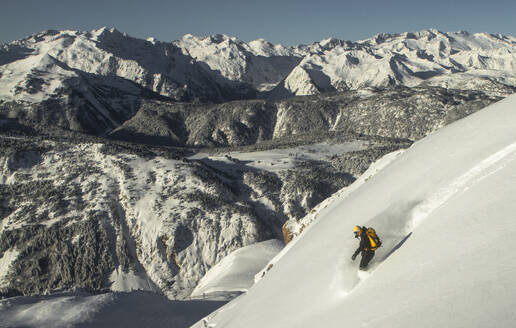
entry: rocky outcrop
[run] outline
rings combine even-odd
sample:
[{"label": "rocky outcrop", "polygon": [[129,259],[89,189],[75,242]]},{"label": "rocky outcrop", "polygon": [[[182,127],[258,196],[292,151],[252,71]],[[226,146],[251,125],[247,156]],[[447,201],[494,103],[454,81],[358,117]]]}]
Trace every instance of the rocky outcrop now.
[{"label": "rocky outcrop", "polygon": [[290,220],[286,222],[285,223],[282,227],[282,233],[284,242],[287,244],[295,237],[295,230],[297,222],[298,221],[292,220]]}]

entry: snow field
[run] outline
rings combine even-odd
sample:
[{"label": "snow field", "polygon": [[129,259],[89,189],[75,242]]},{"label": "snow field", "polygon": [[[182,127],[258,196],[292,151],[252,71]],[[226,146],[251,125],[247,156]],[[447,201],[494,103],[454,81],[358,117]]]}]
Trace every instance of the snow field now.
[{"label": "snow field", "polygon": [[[372,262],[368,272],[359,271],[356,285],[350,290],[346,290],[341,293],[344,296],[348,295],[355,286],[363,280],[367,279],[376,268],[376,267],[401,246],[411,236],[413,231],[430,215],[437,210],[453,197],[457,197],[466,192],[484,179],[504,168],[516,159],[516,143],[513,143],[501,150],[483,160],[465,173],[451,182],[450,184],[440,189],[421,202],[417,203],[409,203],[393,209],[387,213],[383,213],[379,220],[375,218],[367,222],[365,226],[382,227],[382,231],[387,232],[382,239],[382,248]],[[335,278],[343,277],[338,272]],[[340,261],[341,265],[345,266],[346,264]],[[391,213],[396,213],[396,215],[391,215]],[[403,213],[408,213],[408,215],[403,215]]]},{"label": "snow field", "polygon": [[210,165],[222,170],[227,170],[225,163],[230,163],[232,159],[236,159],[243,165],[275,173],[294,168],[296,163],[297,159],[310,160],[320,160],[348,152],[364,150],[368,148],[367,142],[359,140],[357,141],[345,142],[338,144],[333,144],[321,143],[290,148],[251,152],[229,152],[225,154],[212,155],[205,153],[197,153],[189,158],[199,160],[206,158],[211,159]]}]

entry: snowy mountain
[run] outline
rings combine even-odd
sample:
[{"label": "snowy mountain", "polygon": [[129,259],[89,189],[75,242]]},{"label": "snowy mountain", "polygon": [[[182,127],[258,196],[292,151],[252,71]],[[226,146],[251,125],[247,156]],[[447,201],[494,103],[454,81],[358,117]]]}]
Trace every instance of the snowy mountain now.
[{"label": "snowy mountain", "polygon": [[[443,32],[433,29],[410,33],[392,34],[380,34],[368,39],[354,42],[339,40],[332,38],[311,44],[292,47],[271,44],[262,39],[253,41],[248,44],[237,39],[223,35],[219,35],[202,38],[187,35],[180,40],[173,42],[185,53],[206,64],[214,71],[218,71],[229,80],[239,80],[252,84],[256,90],[265,91],[274,89],[269,96],[276,97],[286,97],[294,95],[311,95],[324,92],[366,88],[381,88],[394,85],[415,86],[421,84],[468,90],[480,90],[491,89],[495,94],[500,85],[514,86],[516,82],[514,70],[516,66],[516,39],[512,37],[482,33],[470,34],[466,32]],[[271,69],[276,75],[271,76]]]},{"label": "snowy mountain", "polygon": [[[344,326],[383,327],[490,327],[495,317],[498,324],[511,326],[515,318],[514,312],[516,283],[512,276],[516,271],[516,262],[512,252],[516,227],[513,220],[515,187],[513,181],[516,168],[516,96],[512,96],[447,126],[416,143],[406,151],[383,159],[375,165],[383,168],[336,194],[318,212],[318,217],[271,262],[272,267],[248,292],[199,322],[195,327],[339,327]],[[358,264],[349,258],[359,243],[352,237],[352,227],[358,224],[374,227],[384,242],[366,272],[357,272]]]},{"label": "snowy mountain", "polygon": [[280,95],[285,94],[307,95],[322,92],[394,85],[416,86],[422,83],[430,85],[469,89],[486,88],[493,84],[514,85],[516,38],[483,33],[469,34],[467,32],[445,33],[435,30],[426,30],[414,33],[392,34],[380,34],[372,38],[355,42],[344,42],[333,39],[324,40],[311,46],[309,52],[275,91]]},{"label": "snowy mountain", "polygon": [[[21,100],[34,101],[50,96],[71,73],[52,72],[58,64],[86,73],[103,76],[117,76],[172,99],[182,100],[195,98],[223,101],[241,97],[254,97],[253,92],[282,88],[294,95],[305,95],[326,91],[343,90],[394,85],[414,86],[426,81],[434,86],[447,83],[435,77],[448,76],[448,86],[459,87],[471,80],[471,85],[497,83],[514,85],[515,51],[516,41],[514,37],[482,33],[470,34],[465,32],[445,33],[435,30],[398,34],[381,34],[366,40],[354,42],[329,39],[307,45],[288,47],[273,45],[262,39],[247,43],[225,35],[202,37],[186,35],[179,40],[168,43],[150,38],[146,40],[133,38],[114,29],[103,28],[89,32],[65,31],[47,31],[1,46],[0,57],[2,87],[0,94],[5,100]],[[25,85],[32,72],[39,72],[39,85],[43,90],[33,90]],[[46,57],[54,58],[55,64],[48,66]]]},{"label": "snowy mountain", "polygon": [[45,128],[52,125],[71,130],[99,134],[111,131],[133,116],[139,107],[147,101],[156,99],[190,101],[195,99],[218,102],[249,97],[255,91],[238,81],[230,81],[218,75],[188,56],[183,55],[181,50],[172,44],[132,38],[113,29],[102,28],[91,32],[63,31],[47,31],[1,46],[0,51],[0,114],[17,120],[24,125],[37,123]]},{"label": "snowy mountain", "polygon": [[[311,95],[334,91],[365,89],[383,89],[394,86],[442,87],[447,89],[474,90],[482,91],[489,97],[505,96],[515,91],[515,55],[516,39],[502,35],[455,33],[444,33],[433,30],[393,35],[382,34],[366,40],[354,42],[329,39],[307,45],[292,47],[273,45],[262,39],[247,43],[225,35],[202,37],[187,35],[174,42],[161,42],[151,38],[147,40],[133,38],[114,29],[101,28],[90,32],[66,31],[46,31],[0,46],[0,116],[15,120],[19,124],[41,131],[58,128],[101,135],[111,132],[129,120],[146,104],[158,100],[172,105],[176,102],[224,103],[231,100],[264,98],[283,99],[298,95]],[[180,140],[181,126],[178,131],[170,131]]]},{"label": "snowy mountain", "polygon": [[[101,28],[90,32],[66,31],[45,31],[22,40],[3,45],[0,56],[2,78],[4,86],[1,91],[1,96],[7,100],[23,100],[30,101],[30,89],[23,88],[15,89],[30,76],[32,70],[39,71],[41,58],[53,57],[57,64],[63,64],[78,71],[99,76],[116,76],[173,99],[182,100],[204,96],[215,100],[225,91],[220,89],[221,86],[212,81],[215,73],[211,73],[194,61],[191,57],[183,55],[181,50],[173,44],[133,38],[114,29]],[[58,86],[66,77],[49,76],[49,79],[43,78],[43,85]],[[55,88],[43,88],[40,97],[47,98],[52,95]],[[219,97],[218,101],[227,100]]]},{"label": "snowy mountain", "polygon": [[273,45],[262,39],[246,43],[236,38],[223,35],[217,35],[205,37],[196,37],[192,35],[187,35],[172,43],[182,49],[183,53],[208,66],[212,71],[219,72],[221,76],[232,81],[240,81],[248,84],[258,91],[268,91],[275,87],[301,60],[303,53],[292,48],[288,48],[281,45]]},{"label": "snowy mountain", "polygon": [[[236,38],[223,35],[200,37],[188,35],[174,42],[161,42],[151,38],[146,40],[133,38],[114,29],[102,28],[88,32],[68,31],[46,31],[0,46],[0,116],[16,120],[20,124],[40,131],[58,128],[101,135],[111,132],[129,120],[146,104],[157,100],[171,104],[175,102],[220,103],[240,99],[278,99],[336,91],[364,89],[383,89],[394,86],[442,87],[447,89],[478,90],[490,97],[502,97],[514,92],[516,83],[515,38],[500,35],[457,33],[444,33],[434,30],[391,35],[383,34],[366,40],[353,42],[329,39],[311,44],[292,47],[273,45],[262,39],[246,43]],[[180,131],[171,131],[179,138]]]}]

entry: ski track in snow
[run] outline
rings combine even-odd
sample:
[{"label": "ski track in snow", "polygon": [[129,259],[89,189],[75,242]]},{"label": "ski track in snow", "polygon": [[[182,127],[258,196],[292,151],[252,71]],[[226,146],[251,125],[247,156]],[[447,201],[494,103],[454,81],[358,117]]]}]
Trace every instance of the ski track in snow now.
[{"label": "ski track in snow", "polygon": [[[355,270],[355,268],[350,266],[347,259],[343,259],[338,262],[335,273],[335,277],[330,287],[335,290],[336,297],[346,297],[359,287],[366,279],[370,278],[376,269],[395,251],[404,243],[412,233],[429,215],[442,206],[453,197],[463,193],[479,182],[500,170],[516,159],[516,142],[505,147],[499,151],[489,156],[447,185],[439,189],[424,200],[420,202],[413,207],[409,205],[410,213],[406,216],[408,219],[405,223],[405,233],[401,236],[389,241],[389,251],[383,252],[383,254],[374,258],[367,271],[358,271],[356,275],[344,275],[343,271]],[[367,222],[366,226],[372,226],[371,221],[376,221],[375,217]],[[350,276],[355,278],[349,279]]]},{"label": "ski track in snow", "polygon": [[[440,207],[455,195],[465,192],[472,186],[498,171],[504,167],[509,163],[516,159],[516,142],[507,146],[501,150],[488,157],[459,177],[447,186],[434,193],[424,201],[414,208],[412,214],[412,218],[407,228],[408,232],[413,231],[427,216]],[[505,157],[508,159],[504,161]]]}]

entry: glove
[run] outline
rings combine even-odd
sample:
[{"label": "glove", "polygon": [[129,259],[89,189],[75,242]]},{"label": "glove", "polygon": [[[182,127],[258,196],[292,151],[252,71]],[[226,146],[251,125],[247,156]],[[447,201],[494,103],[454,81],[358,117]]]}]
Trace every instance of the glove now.
[{"label": "glove", "polygon": [[354,261],[355,260],[357,255],[355,254],[353,255],[352,255],[351,259]]}]

